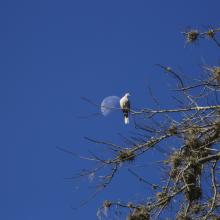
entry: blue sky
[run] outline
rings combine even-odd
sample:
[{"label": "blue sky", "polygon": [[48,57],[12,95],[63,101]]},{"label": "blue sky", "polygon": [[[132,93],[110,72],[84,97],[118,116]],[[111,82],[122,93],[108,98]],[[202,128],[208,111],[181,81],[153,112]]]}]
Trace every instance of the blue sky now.
[{"label": "blue sky", "polygon": [[[118,175],[110,187],[87,205],[77,211],[73,211],[70,207],[76,207],[91,194],[91,190],[87,189],[86,181],[69,182],[63,179],[75,174],[79,169],[90,165],[57,150],[56,146],[65,147],[81,154],[86,153],[90,150],[100,151],[100,147],[91,144],[84,140],[84,136],[120,142],[117,133],[127,134],[134,130],[132,124],[125,127],[121,120],[120,115],[114,115],[107,117],[94,117],[79,120],[78,116],[87,115],[97,112],[96,108],[82,101],[80,97],[85,96],[98,103],[105,97],[109,95],[116,95],[120,96],[129,91],[132,95],[131,99],[134,107],[145,107],[153,105],[147,93],[147,86],[150,85],[164,107],[169,106],[169,96],[166,91],[175,82],[167,79],[167,75],[154,65],[159,63],[178,68],[189,74],[200,74],[201,70],[198,66],[205,63],[212,65],[219,64],[218,56],[219,52],[213,42],[203,40],[197,45],[184,47],[184,40],[180,33],[187,27],[194,27],[207,30],[208,25],[219,26],[219,12],[220,4],[218,0],[209,1],[205,0],[165,1],[161,0],[119,1],[90,1],[86,0],[78,1],[62,1],[54,0],[22,1],[9,0],[0,2],[0,94],[1,106],[0,110],[1,156],[0,163],[1,177],[0,219],[10,220],[85,219],[96,219],[96,211],[103,199],[111,198],[115,199],[126,198],[134,199],[144,193],[143,187],[138,188],[139,194],[128,195],[124,185],[132,188],[136,181],[132,179],[126,182],[127,174]],[[146,177],[151,177],[153,172],[150,168]]]}]

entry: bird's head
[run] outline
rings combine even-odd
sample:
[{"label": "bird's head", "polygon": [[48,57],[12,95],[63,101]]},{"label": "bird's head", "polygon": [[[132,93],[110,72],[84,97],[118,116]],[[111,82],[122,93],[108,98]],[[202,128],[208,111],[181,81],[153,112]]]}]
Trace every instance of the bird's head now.
[{"label": "bird's head", "polygon": [[127,97],[131,96],[130,93],[126,93],[125,96]]}]

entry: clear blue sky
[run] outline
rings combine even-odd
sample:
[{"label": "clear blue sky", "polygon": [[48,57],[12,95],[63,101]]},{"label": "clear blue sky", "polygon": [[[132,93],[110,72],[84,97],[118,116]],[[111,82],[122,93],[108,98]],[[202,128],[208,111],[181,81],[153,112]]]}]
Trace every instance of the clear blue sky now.
[{"label": "clear blue sky", "polygon": [[[184,47],[184,42],[180,32],[189,26],[204,29],[210,25],[219,26],[220,17],[219,12],[220,4],[219,0],[197,0],[171,1],[157,0],[124,1],[68,0],[40,0],[36,1],[20,0],[1,0],[0,5],[0,144],[1,149],[0,168],[1,173],[0,190],[0,219],[9,220],[49,220],[96,219],[96,210],[100,205],[102,200],[108,198],[118,199],[123,198],[134,199],[136,195],[130,195],[124,186],[132,187],[136,180],[132,179],[127,183],[125,178],[117,176],[111,187],[84,207],[75,212],[70,207],[77,207],[91,193],[87,189],[86,181],[68,182],[64,178],[72,175],[88,164],[57,150],[56,146],[65,147],[79,153],[86,153],[88,149],[96,151],[101,149],[85,141],[82,137],[86,136],[101,139],[120,141],[116,133],[126,134],[133,130],[132,124],[126,128],[118,116],[91,118],[84,120],[77,118],[77,116],[95,113],[97,109],[81,100],[80,96],[86,96],[99,103],[107,95],[122,95],[128,91],[132,94],[132,102],[134,107],[147,106],[153,106],[147,95],[147,85],[151,86],[163,105],[167,107],[169,100],[165,90],[171,86],[172,80],[168,81],[166,75],[154,65],[159,63],[182,69],[190,74],[201,71],[198,66],[205,62],[210,65],[219,63],[218,56],[219,52],[213,42],[202,41],[198,45],[191,47]],[[144,189],[140,187],[138,195],[144,195]],[[152,177],[150,168],[146,177]]]}]

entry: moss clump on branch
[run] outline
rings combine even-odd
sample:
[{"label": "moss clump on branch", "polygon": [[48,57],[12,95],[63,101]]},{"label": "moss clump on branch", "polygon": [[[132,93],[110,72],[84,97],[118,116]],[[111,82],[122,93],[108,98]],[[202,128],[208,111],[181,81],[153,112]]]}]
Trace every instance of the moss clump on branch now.
[{"label": "moss clump on branch", "polygon": [[175,151],[170,157],[170,162],[171,162],[174,169],[178,168],[182,163],[182,159],[183,160],[181,152],[177,151]]},{"label": "moss clump on branch", "polygon": [[189,186],[189,190],[186,190],[185,193],[186,198],[190,201],[195,201],[200,199],[202,195],[202,191],[201,187],[197,186]]},{"label": "moss clump on branch", "polygon": [[192,218],[186,215],[186,217],[184,213],[180,213],[176,216],[176,220],[192,220]]},{"label": "moss clump on branch", "polygon": [[178,133],[178,129],[176,125],[172,125],[168,130],[168,132],[172,135],[177,135]]},{"label": "moss clump on branch", "polygon": [[145,206],[143,206],[141,207],[135,208],[133,212],[130,214],[129,215],[127,218],[127,220],[150,220],[150,216],[148,210]]},{"label": "moss clump on branch", "polygon": [[199,37],[199,33],[198,30],[192,30],[185,33],[187,43],[191,43],[195,42],[198,38]]},{"label": "moss clump on branch", "polygon": [[201,144],[199,140],[198,136],[200,132],[200,131],[199,127],[192,127],[186,131],[184,135],[185,143],[187,147],[193,150],[198,149],[201,145]]},{"label": "moss clump on branch", "polygon": [[218,66],[216,66],[212,68],[212,73],[214,77],[215,80],[219,83],[220,83],[220,67]]},{"label": "moss clump on branch", "polygon": [[206,34],[208,36],[206,37],[213,38],[214,38],[216,33],[215,32],[213,29],[209,29],[211,30],[208,30]]},{"label": "moss clump on branch", "polygon": [[192,204],[191,207],[191,212],[195,214],[197,214],[203,211],[204,209],[202,205],[198,203],[194,203],[196,204]]},{"label": "moss clump on branch", "polygon": [[170,177],[173,179],[175,179],[178,175],[180,171],[180,169],[179,169],[181,166],[183,162],[183,159],[182,154],[180,151],[176,151],[172,153],[169,158],[168,161],[166,161],[164,162],[171,165]]},{"label": "moss clump on branch", "polygon": [[212,81],[210,82],[215,81],[219,84],[220,82],[220,66],[213,66],[211,67],[203,67],[211,74],[211,78],[208,80]]},{"label": "moss clump on branch", "polygon": [[105,200],[103,203],[103,207],[106,208],[110,208],[112,204],[109,200]]},{"label": "moss clump on branch", "polygon": [[130,149],[126,149],[119,151],[118,159],[122,162],[127,161],[134,161],[134,160],[136,156],[134,152]]}]

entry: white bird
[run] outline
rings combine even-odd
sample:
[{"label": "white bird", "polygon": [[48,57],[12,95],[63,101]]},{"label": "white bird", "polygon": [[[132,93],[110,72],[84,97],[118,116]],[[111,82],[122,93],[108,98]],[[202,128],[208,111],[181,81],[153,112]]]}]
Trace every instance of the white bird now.
[{"label": "white bird", "polygon": [[130,102],[128,98],[130,95],[131,94],[127,93],[120,99],[120,106],[124,115],[124,120],[125,124],[128,124],[129,122],[130,104]]}]

